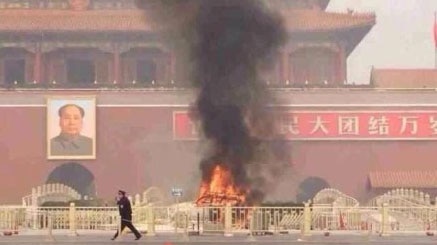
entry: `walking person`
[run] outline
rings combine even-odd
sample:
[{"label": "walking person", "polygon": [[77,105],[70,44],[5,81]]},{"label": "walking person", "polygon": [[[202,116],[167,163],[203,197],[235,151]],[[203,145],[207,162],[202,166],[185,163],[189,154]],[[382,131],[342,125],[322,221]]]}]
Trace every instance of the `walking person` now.
[{"label": "walking person", "polygon": [[[117,199],[117,203],[119,210],[119,211],[121,218],[121,227],[120,232],[123,232],[124,228],[127,226],[134,234],[136,238],[135,240],[139,240],[141,237],[141,235],[135,227],[133,226],[132,221],[132,213],[131,204],[129,200],[126,196],[126,192],[119,189]],[[118,236],[119,235],[119,231],[117,230],[116,234],[114,236],[111,240],[115,240]]]}]

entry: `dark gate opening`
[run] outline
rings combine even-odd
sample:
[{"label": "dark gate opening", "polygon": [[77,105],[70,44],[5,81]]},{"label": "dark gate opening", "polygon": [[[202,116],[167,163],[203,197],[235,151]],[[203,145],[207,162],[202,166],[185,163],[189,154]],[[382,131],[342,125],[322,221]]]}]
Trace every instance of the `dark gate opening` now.
[{"label": "dark gate opening", "polygon": [[302,181],[299,185],[298,192],[296,199],[297,202],[300,203],[306,202],[314,197],[317,193],[323,189],[328,188],[330,188],[330,184],[324,179],[320,177],[315,176],[311,176]]},{"label": "dark gate opening", "polygon": [[96,80],[96,76],[95,65],[93,60],[85,59],[68,59],[67,62],[67,77],[68,83],[75,84],[92,84]]},{"label": "dark gate opening", "polygon": [[157,79],[157,67],[154,61],[149,59],[145,59],[147,60],[138,60],[137,63],[137,79],[138,81],[143,83],[150,84]]},{"label": "dark gate opening", "polygon": [[91,198],[96,198],[96,191],[94,179],[94,175],[85,167],[75,162],[72,162],[61,165],[57,167],[51,172],[47,178],[46,182],[47,184],[52,183],[59,183],[64,184],[71,187],[77,191],[83,196],[87,196]]},{"label": "dark gate opening", "polygon": [[23,59],[8,59],[4,61],[5,82],[5,83],[10,85],[14,84],[15,80],[17,83],[24,83],[25,81],[25,60]]}]

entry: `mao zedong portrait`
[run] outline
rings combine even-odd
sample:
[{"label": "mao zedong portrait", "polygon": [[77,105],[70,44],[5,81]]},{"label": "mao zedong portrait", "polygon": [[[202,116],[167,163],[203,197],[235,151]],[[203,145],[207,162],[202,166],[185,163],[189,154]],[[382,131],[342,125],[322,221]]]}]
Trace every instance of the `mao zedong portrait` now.
[{"label": "mao zedong portrait", "polygon": [[81,107],[77,105],[73,104],[66,104],[58,110],[59,121],[60,131],[61,131],[59,135],[51,139],[50,142],[51,155],[58,156],[80,156],[84,155],[88,156],[93,154],[93,142],[92,138],[81,135],[82,128],[83,124],[83,120],[85,116],[85,110]]}]

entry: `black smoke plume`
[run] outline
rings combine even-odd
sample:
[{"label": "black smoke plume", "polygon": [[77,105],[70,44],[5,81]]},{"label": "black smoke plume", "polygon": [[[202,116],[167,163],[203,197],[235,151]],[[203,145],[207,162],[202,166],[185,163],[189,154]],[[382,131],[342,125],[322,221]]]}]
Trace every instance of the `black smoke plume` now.
[{"label": "black smoke plume", "polygon": [[[275,135],[274,121],[267,105],[275,103],[275,99],[266,88],[266,83],[260,77],[260,70],[270,63],[287,36],[281,18],[270,9],[264,6],[263,1],[253,0],[162,0],[153,2],[164,9],[162,13],[173,18],[187,20],[184,26],[172,20],[182,30],[180,37],[188,46],[192,70],[191,79],[198,90],[198,95],[194,108],[195,114],[201,123],[204,136],[212,147],[200,165],[203,180],[207,182],[215,165],[222,164],[232,172],[234,183],[246,192],[248,204],[256,204],[262,201],[267,190],[276,180],[267,176],[270,172],[270,177],[280,173],[280,168],[285,166],[290,159],[285,150],[283,141]],[[186,11],[180,11],[184,8],[190,9],[188,18]],[[147,1],[148,5],[154,1]]]}]

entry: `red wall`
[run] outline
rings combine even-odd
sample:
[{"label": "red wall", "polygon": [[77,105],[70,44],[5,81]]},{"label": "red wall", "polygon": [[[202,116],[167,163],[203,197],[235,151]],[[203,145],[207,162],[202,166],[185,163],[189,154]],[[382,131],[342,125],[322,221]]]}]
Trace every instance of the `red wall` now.
[{"label": "red wall", "polygon": [[[119,188],[126,189],[130,194],[139,192],[152,185],[160,187],[169,193],[171,187],[176,186],[184,188],[187,197],[193,197],[198,189],[199,172],[197,167],[202,149],[196,141],[173,141],[172,111],[176,109],[166,107],[97,107],[97,160],[74,161],[83,165],[94,174],[97,193],[99,197],[112,198]],[[437,158],[437,141],[302,141],[289,143],[293,159],[293,166],[290,176],[277,180],[279,188],[272,192],[272,197],[289,200],[294,199],[300,182],[309,176],[317,176],[323,178],[333,187],[362,200],[369,196],[368,179],[368,171],[397,170],[437,170],[435,162]],[[52,170],[58,166],[71,161],[65,160],[46,160],[46,108],[42,107],[0,107],[1,118],[0,123],[0,176],[0,204],[19,204],[23,196],[30,194],[31,188],[43,184]]]},{"label": "red wall", "polygon": [[334,141],[325,141],[323,142],[304,142],[293,144],[292,148],[293,152],[296,176],[304,178],[306,176],[318,176],[323,178],[328,181],[332,188],[336,188],[347,194],[355,197],[362,201],[367,200],[371,194],[369,188],[368,173],[372,171],[426,171],[437,170],[437,164],[435,164],[437,157],[437,142],[433,141]]},{"label": "red wall", "polygon": [[[97,160],[74,160],[74,162],[80,163],[94,174],[97,193],[99,197],[109,198],[115,195],[118,189],[122,188],[133,194],[139,192],[152,185],[157,185],[168,191],[173,186],[190,186],[192,178],[198,175],[197,166],[198,158],[195,143],[173,141],[172,128],[172,110],[167,108],[97,108]],[[0,122],[0,134],[2,139],[0,143],[0,170],[2,174],[0,181],[0,203],[20,203],[21,197],[31,193],[31,188],[43,184],[52,170],[58,166],[73,161],[69,160],[47,160],[46,153],[46,110],[42,107],[26,107],[8,108],[2,107],[0,111],[2,118]]]}]

